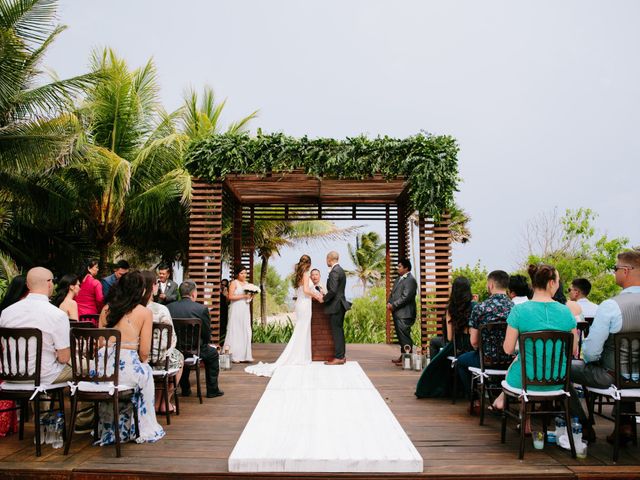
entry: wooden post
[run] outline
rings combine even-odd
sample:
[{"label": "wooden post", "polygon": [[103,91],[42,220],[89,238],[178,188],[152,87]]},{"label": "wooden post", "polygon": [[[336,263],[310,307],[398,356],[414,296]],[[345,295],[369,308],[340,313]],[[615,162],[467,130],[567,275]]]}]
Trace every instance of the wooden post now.
[{"label": "wooden post", "polygon": [[197,301],[208,306],[211,317],[211,332],[212,340],[218,342],[220,337],[220,307],[219,303],[222,262],[222,205],[223,194],[221,182],[208,183],[197,179],[192,179],[192,198],[189,223],[189,274],[191,279],[195,281],[198,286],[198,294]]},{"label": "wooden post", "polygon": [[231,277],[235,278],[234,271],[236,266],[241,263],[242,259],[242,221],[243,207],[237,200],[234,202],[233,217],[233,230],[232,234],[233,248],[233,261],[231,267]]},{"label": "wooden post", "polygon": [[[386,204],[385,215],[385,243],[386,247],[385,254],[385,283],[386,291],[385,304],[386,306],[386,301],[389,297],[391,292],[391,241],[390,206]],[[393,338],[391,326],[392,314],[385,308],[386,316],[386,343],[388,344],[392,343]]]}]

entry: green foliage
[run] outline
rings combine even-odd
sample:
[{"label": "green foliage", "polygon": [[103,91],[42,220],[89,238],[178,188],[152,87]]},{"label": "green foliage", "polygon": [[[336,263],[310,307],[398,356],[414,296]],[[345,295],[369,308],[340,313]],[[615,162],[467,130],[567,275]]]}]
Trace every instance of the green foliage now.
[{"label": "green foliage", "polygon": [[358,278],[362,285],[364,294],[366,294],[368,286],[381,286],[383,280],[385,275],[386,263],[386,244],[380,242],[380,236],[375,232],[369,232],[356,236],[356,243],[355,247],[349,243],[348,248],[349,255],[355,266],[355,270],[346,270],[347,276],[354,276]]},{"label": "green foliage", "polygon": [[344,325],[345,339],[347,343],[384,343],[386,340],[386,292],[384,287],[374,287],[368,291],[367,295],[353,300],[352,308],[346,313]]},{"label": "green foliage", "polygon": [[470,281],[472,293],[478,295],[480,302],[488,298],[487,281],[488,272],[487,268],[481,265],[479,260],[475,265],[471,266],[467,264],[463,267],[454,268],[452,274],[452,281],[459,277],[465,277]]},{"label": "green foliage", "polygon": [[263,324],[260,322],[253,322],[253,332],[252,341],[255,343],[285,343],[289,341],[292,335],[294,326],[290,318],[285,324],[273,323]]},{"label": "green foliage", "polygon": [[628,239],[623,237],[610,238],[606,235],[597,236],[594,224],[597,214],[589,209],[580,208],[576,210],[567,209],[564,216],[560,220],[562,235],[560,246],[545,254],[533,252],[527,257],[526,264],[547,263],[556,267],[566,288],[574,278],[587,278],[592,284],[592,290],[588,298],[597,304],[618,293],[620,289],[616,284],[611,271],[616,262],[617,254],[628,247]]},{"label": "green foliage", "polygon": [[[266,282],[265,286],[260,295],[266,296],[267,302],[267,309],[266,314],[269,315],[276,313],[284,312],[288,310],[288,306],[286,301],[289,291],[289,283],[288,279],[282,279],[274,268],[268,265],[267,269]],[[254,300],[252,306],[254,313],[254,318],[258,318],[260,303],[259,301]],[[254,274],[256,278],[260,278],[262,265],[257,265]]]},{"label": "green foliage", "polygon": [[324,138],[310,139],[306,136],[298,139],[279,133],[264,135],[259,132],[254,138],[246,134],[230,134],[210,136],[192,143],[187,154],[186,165],[193,176],[213,180],[223,179],[230,173],[244,173],[267,174],[273,172],[288,172],[299,168],[312,176],[363,179],[378,173],[388,179],[406,176],[410,185],[410,199],[413,207],[421,213],[438,218],[441,213],[454,205],[454,195],[459,180],[457,160],[458,146],[451,136],[436,136],[422,133],[403,139],[384,137],[370,139],[364,136],[349,138],[343,141]]}]

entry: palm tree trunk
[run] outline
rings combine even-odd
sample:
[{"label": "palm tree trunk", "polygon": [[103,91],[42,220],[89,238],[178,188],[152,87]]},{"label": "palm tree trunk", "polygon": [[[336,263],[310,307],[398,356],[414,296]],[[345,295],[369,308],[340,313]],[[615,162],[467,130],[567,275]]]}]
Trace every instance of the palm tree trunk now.
[{"label": "palm tree trunk", "polygon": [[260,309],[261,323],[264,327],[267,323],[267,317],[266,313],[267,307],[267,301],[266,282],[269,257],[265,256],[261,256],[260,289],[261,289],[260,300]]},{"label": "palm tree trunk", "polygon": [[101,242],[98,246],[99,254],[99,276],[107,276],[111,274],[108,264],[109,244]]}]

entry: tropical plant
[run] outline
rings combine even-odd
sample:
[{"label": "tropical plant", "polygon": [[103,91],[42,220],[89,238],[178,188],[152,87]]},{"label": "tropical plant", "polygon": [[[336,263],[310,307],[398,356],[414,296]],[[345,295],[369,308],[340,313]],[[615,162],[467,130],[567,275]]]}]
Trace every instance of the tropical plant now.
[{"label": "tropical plant", "polygon": [[252,342],[257,343],[287,343],[290,339],[292,335],[294,327],[293,323],[289,317],[286,323],[272,323],[264,324],[260,322],[254,322],[253,325]]},{"label": "tropical plant", "polygon": [[[289,308],[286,301],[290,290],[290,278],[281,278],[275,269],[269,265],[265,281],[265,288],[261,289],[260,298],[266,297],[266,311],[267,315],[289,311]],[[254,301],[252,304],[254,314],[254,318],[258,318],[260,311],[260,306],[261,302]],[[261,265],[258,265],[254,273],[256,277],[261,278]]]},{"label": "tropical plant", "polygon": [[380,237],[378,233],[374,232],[369,232],[356,236],[356,242],[355,247],[349,243],[348,250],[351,259],[355,266],[355,270],[346,270],[345,273],[349,276],[357,277],[362,285],[363,291],[363,295],[366,295],[369,286],[380,286],[385,275],[386,265],[386,244],[380,242]]}]

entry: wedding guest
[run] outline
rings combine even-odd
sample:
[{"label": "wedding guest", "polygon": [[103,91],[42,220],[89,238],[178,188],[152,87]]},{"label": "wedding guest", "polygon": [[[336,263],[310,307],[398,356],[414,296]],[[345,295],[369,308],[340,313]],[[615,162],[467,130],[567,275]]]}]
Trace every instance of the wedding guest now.
[{"label": "wedding guest", "polygon": [[592,286],[588,279],[582,278],[577,278],[573,280],[569,289],[569,294],[570,300],[577,302],[580,307],[585,318],[594,318],[595,316],[598,305],[592,302],[587,298],[590,293]]},{"label": "wedding guest", "polygon": [[226,334],[228,325],[229,293],[229,280],[225,278],[221,280],[220,301],[220,339],[219,343],[223,345],[226,338]]},{"label": "wedding guest", "polygon": [[56,293],[50,302],[59,308],[68,315],[69,320],[74,321],[78,321],[79,317],[78,312],[78,305],[75,298],[80,290],[80,282],[77,276],[72,274],[64,275],[58,284]]},{"label": "wedding guest", "polygon": [[28,291],[26,280],[26,275],[21,274],[14,277],[9,284],[5,294],[0,305],[0,313],[8,307],[20,300],[26,297],[29,292]]},{"label": "wedding guest", "polygon": [[103,306],[104,299],[102,285],[96,278],[98,271],[98,260],[92,259],[87,261],[83,270],[79,277],[81,280],[80,289],[75,298],[78,308],[78,316],[91,314],[94,315],[100,314]]},{"label": "wedding guest", "polygon": [[121,259],[113,265],[113,271],[112,275],[105,277],[101,280],[104,298],[107,298],[110,288],[114,286],[121,277],[129,271],[130,267],[129,263],[125,260]]},{"label": "wedding guest", "polygon": [[315,290],[323,294],[327,293],[326,292],[326,288],[322,285],[321,280],[321,274],[319,270],[317,269],[312,269],[310,272],[310,278],[314,286]]},{"label": "wedding guest", "polygon": [[[168,348],[162,357],[169,358],[169,370],[178,370],[176,377],[176,382],[179,382],[182,374],[184,359],[183,354],[176,348],[177,342],[177,337],[170,312],[166,306],[151,300],[158,294],[159,286],[155,272],[151,271],[143,271],[142,274],[145,281],[145,295],[143,299],[143,304],[152,311],[153,323],[166,324],[172,326],[172,335]],[[156,409],[164,413],[166,409],[163,396],[156,394]],[[159,341],[158,335],[158,331],[154,330],[152,345],[157,345]],[[169,388],[169,399],[172,399],[173,387],[170,383]],[[175,406],[171,404],[169,406],[170,411],[175,411]],[[163,339],[163,345],[167,341]],[[153,352],[154,356],[158,353]]]},{"label": "wedding guest", "polygon": [[568,300],[564,294],[563,284],[561,280],[558,289],[553,296],[553,300],[557,302],[567,306],[578,322],[584,321],[584,317],[580,306],[576,301]]},{"label": "wedding guest", "polygon": [[411,336],[411,328],[416,318],[416,303],[415,299],[417,291],[417,283],[411,272],[411,263],[408,259],[404,258],[398,261],[397,267],[398,277],[395,282],[387,303],[387,309],[392,315],[401,353],[399,358],[393,362],[399,365],[402,360],[402,354],[406,346],[412,347],[413,343]]},{"label": "wedding guest", "polygon": [[247,268],[239,264],[235,269],[235,279],[230,283],[229,292],[230,307],[229,308],[229,317],[226,337],[224,347],[229,347],[232,356],[233,362],[237,363],[242,362],[252,362],[252,336],[250,311],[253,295],[247,292],[252,285],[247,281]]},{"label": "wedding guest", "polygon": [[161,263],[158,267],[158,287],[157,292],[154,296],[154,301],[159,304],[166,305],[177,300],[178,298],[178,284],[171,279],[171,270],[169,265],[165,263]]},{"label": "wedding guest", "polygon": [[[121,276],[118,282],[113,285],[113,289],[107,303],[100,316],[100,328],[115,328],[121,332],[121,345],[119,371],[119,383],[136,387],[132,402],[123,402],[120,406],[119,418],[116,422],[122,441],[129,441],[135,437],[136,443],[154,442],[159,440],[166,434],[157,421],[154,407],[154,382],[151,367],[146,363],[150,352],[153,320],[151,311],[142,304],[150,293],[145,290],[145,280],[140,272],[132,271]],[[112,405],[102,401],[99,405],[98,444],[105,445],[114,443],[115,437],[113,410]],[[99,351],[99,364],[103,363],[105,354],[110,357],[115,354],[115,349],[111,344]],[[132,408],[138,409],[139,432],[135,431]]]},{"label": "wedding guest", "polygon": [[531,296],[531,290],[527,281],[526,277],[522,275],[511,275],[509,281],[508,294],[510,298],[514,305],[517,305],[529,301],[529,297]]}]

